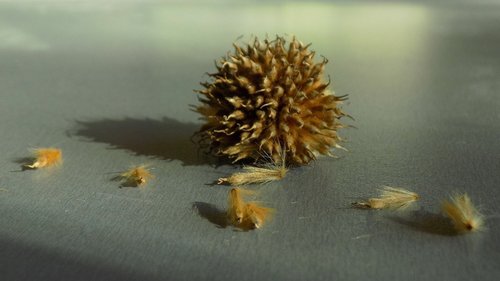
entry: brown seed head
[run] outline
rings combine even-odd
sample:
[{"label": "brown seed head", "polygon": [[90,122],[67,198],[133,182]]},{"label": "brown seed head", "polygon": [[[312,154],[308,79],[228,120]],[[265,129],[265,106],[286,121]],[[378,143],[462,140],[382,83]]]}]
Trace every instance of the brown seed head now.
[{"label": "brown seed head", "polygon": [[340,138],[337,134],[337,129],[345,127],[338,120],[346,115],[339,106],[346,97],[335,96],[327,90],[329,83],[323,80],[323,73],[327,60],[325,59],[318,63],[314,63],[315,52],[308,49],[309,45],[305,45],[293,38],[288,45],[281,36],[272,41],[265,40],[262,42],[255,38],[254,42],[244,47],[234,45],[235,51],[223,58],[216,64],[217,72],[209,75],[212,81],[201,84],[205,89],[199,91],[201,104],[195,110],[202,115],[202,119],[206,122],[199,131],[202,141],[206,141],[215,155],[228,157],[236,161],[247,158],[258,159],[265,155],[270,155],[277,163],[281,159],[282,147],[286,147],[286,158],[288,163],[302,165],[314,160],[318,154],[329,155],[331,148],[339,147]]}]

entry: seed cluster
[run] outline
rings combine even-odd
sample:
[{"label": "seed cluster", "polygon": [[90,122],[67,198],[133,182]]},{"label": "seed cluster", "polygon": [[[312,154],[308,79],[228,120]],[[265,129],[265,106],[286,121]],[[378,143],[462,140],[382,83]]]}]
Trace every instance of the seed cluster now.
[{"label": "seed cluster", "polygon": [[300,165],[306,164],[313,160],[320,154],[330,155],[332,147],[339,147],[340,138],[337,133],[337,129],[346,127],[339,122],[340,118],[346,115],[339,106],[346,97],[335,96],[328,90],[329,82],[325,82],[322,78],[327,59],[314,63],[315,52],[309,50],[308,46],[293,38],[287,48],[285,39],[278,37],[274,41],[256,39],[244,48],[234,44],[234,54],[229,54],[216,64],[217,72],[209,75],[212,81],[201,84],[205,89],[199,91],[201,104],[195,110],[201,114],[206,123],[202,127],[199,132],[204,142],[208,143],[210,150],[219,156],[225,156],[236,161],[248,158],[257,160],[267,154],[278,164],[283,150],[288,163]]}]

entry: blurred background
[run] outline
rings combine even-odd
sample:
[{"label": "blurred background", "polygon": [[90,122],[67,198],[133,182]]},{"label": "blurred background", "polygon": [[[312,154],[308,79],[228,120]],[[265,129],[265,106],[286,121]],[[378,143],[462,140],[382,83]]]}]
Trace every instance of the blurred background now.
[{"label": "blurred background", "polygon": [[[500,1],[85,1],[0,1],[0,130],[1,134],[0,187],[0,275],[2,280],[211,280],[360,280],[401,280],[498,280],[500,276],[499,216],[500,152]],[[232,43],[245,44],[252,36],[273,38],[277,35],[295,36],[329,61],[326,70],[336,95],[350,95],[343,109],[356,119],[350,123],[358,128],[341,131],[349,151],[338,159],[322,158],[310,166],[293,169],[284,181],[259,187],[261,200],[277,210],[274,220],[262,230],[241,233],[218,223],[226,205],[227,187],[209,185],[216,179],[236,170],[228,165],[217,167],[189,138],[200,126],[199,116],[188,108],[197,102],[196,91],[214,69],[214,61],[232,51]],[[487,231],[471,235],[453,235],[440,214],[440,201],[455,191],[468,192],[487,217]],[[418,209],[402,213],[362,211],[350,208],[350,202],[376,194],[376,188],[383,184],[406,187],[422,195]],[[20,172],[19,159],[29,156],[28,148],[52,146],[63,148],[65,164],[56,170]],[[123,188],[109,179],[130,165],[150,163],[157,178],[143,189]]]}]

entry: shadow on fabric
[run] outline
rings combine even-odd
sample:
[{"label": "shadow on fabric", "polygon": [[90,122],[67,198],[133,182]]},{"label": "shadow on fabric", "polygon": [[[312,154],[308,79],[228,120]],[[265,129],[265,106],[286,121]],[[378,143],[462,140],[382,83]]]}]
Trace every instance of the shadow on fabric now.
[{"label": "shadow on fabric", "polygon": [[225,211],[218,209],[215,205],[203,202],[194,202],[193,204],[192,202],[192,207],[199,215],[215,225],[219,228],[226,228],[228,225],[227,216]]},{"label": "shadow on fabric", "polygon": [[134,271],[115,267],[108,264],[99,264],[98,262],[89,260],[85,261],[81,258],[72,257],[69,253],[62,254],[32,245],[24,245],[18,242],[3,238],[0,238],[0,260],[1,266],[0,272],[1,280],[37,280],[44,281],[63,280],[84,281],[88,280],[103,281],[112,281],[159,280],[161,279]]},{"label": "shadow on fabric", "polygon": [[136,119],[132,118],[118,119],[106,119],[91,121],[77,121],[77,128],[69,134],[83,137],[93,142],[108,143],[113,149],[123,149],[128,150],[138,155],[143,155],[163,159],[182,161],[184,165],[197,165],[210,164],[211,158],[199,149],[199,145],[195,143],[192,139],[193,134],[199,129],[200,125],[192,123],[185,123],[166,117],[160,120],[154,119]]},{"label": "shadow on fabric", "polygon": [[422,210],[412,212],[407,216],[403,217],[395,216],[391,216],[387,218],[401,224],[412,228],[418,231],[434,234],[449,236],[453,236],[458,234],[449,219],[440,214],[433,213]]}]

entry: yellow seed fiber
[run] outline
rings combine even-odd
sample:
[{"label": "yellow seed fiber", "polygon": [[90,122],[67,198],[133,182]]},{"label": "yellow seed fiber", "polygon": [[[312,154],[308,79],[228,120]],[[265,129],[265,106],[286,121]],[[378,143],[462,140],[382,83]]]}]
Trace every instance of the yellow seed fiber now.
[{"label": "yellow seed fiber", "polygon": [[147,183],[150,179],[154,177],[147,168],[147,166],[145,165],[141,165],[139,166],[133,167],[129,170],[125,172],[120,175],[127,183],[133,184],[137,186],[142,186],[142,185]]},{"label": "yellow seed fiber", "polygon": [[362,208],[377,209],[396,209],[400,210],[406,208],[416,201],[421,197],[416,193],[410,191],[403,188],[386,186],[383,186],[380,190],[380,195],[376,198],[370,198],[366,201],[356,202],[352,203],[354,207]]},{"label": "yellow seed fiber", "polygon": [[445,214],[450,218],[458,232],[465,232],[481,230],[484,225],[484,219],[481,213],[475,208],[467,194],[456,194],[450,197],[451,201],[445,200],[442,205],[442,209]]},{"label": "yellow seed fiber", "polygon": [[237,186],[259,183],[265,183],[280,180],[284,178],[288,170],[284,166],[280,166],[265,168],[259,167],[247,166],[243,168],[245,172],[237,172],[226,178],[219,178],[218,184],[229,183],[230,185]]},{"label": "yellow seed fiber", "polygon": [[255,202],[245,202],[242,196],[246,195],[253,194],[253,192],[237,188],[232,188],[229,193],[227,214],[230,223],[235,226],[240,228],[246,230],[261,228],[270,217],[273,212],[273,209],[266,207],[262,206]]},{"label": "yellow seed fiber", "polygon": [[62,161],[62,152],[60,149],[54,148],[40,148],[32,150],[35,157],[35,159],[32,164],[28,164],[24,165],[26,167],[31,169],[35,169],[48,167],[60,164]]}]

